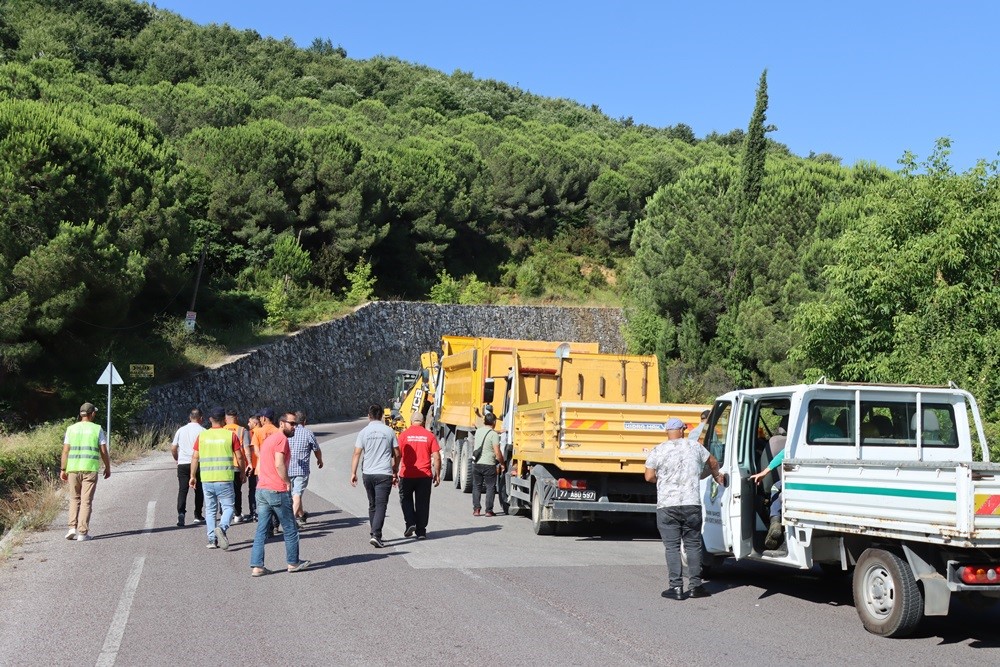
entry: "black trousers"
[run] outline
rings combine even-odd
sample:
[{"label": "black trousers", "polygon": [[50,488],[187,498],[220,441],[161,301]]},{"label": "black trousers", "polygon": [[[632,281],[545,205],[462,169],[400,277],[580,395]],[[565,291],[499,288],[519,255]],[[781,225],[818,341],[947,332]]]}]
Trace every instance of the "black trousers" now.
[{"label": "black trousers", "polygon": [[483,509],[480,503],[481,491],[484,485],[486,490],[485,507],[486,511],[492,512],[497,483],[497,466],[492,464],[475,464],[473,471],[473,508],[477,510]]},{"label": "black trousers", "polygon": [[256,504],[256,490],[258,478],[258,474],[254,473],[247,476],[248,496],[248,511],[251,515],[256,514],[257,509]]},{"label": "black trousers", "polygon": [[[191,473],[191,463],[187,464],[178,464],[177,469],[178,484],[177,507],[177,513],[180,515],[186,513],[186,504],[189,488],[189,481]],[[194,516],[197,518],[203,518],[203,512],[204,498],[202,484],[199,478],[196,484],[194,498]]]},{"label": "black trousers", "polygon": [[373,475],[363,474],[363,481],[369,500],[369,517],[371,529],[371,535],[381,540],[383,527],[389,498],[392,486],[392,475]]},{"label": "black trousers", "polygon": [[433,481],[431,477],[417,477],[413,478],[399,477],[399,493],[403,517],[406,527],[415,526],[417,536],[425,535],[429,517],[430,501]]},{"label": "black trousers", "polygon": [[243,483],[243,476],[238,470],[234,475],[233,488],[234,486],[234,516],[242,516],[242,501],[241,494]]}]

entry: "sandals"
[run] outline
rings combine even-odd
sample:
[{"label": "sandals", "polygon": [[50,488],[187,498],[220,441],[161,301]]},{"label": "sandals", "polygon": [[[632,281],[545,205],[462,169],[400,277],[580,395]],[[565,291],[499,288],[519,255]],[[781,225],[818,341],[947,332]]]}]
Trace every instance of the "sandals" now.
[{"label": "sandals", "polygon": [[296,565],[288,568],[288,573],[293,573],[302,571],[308,568],[312,561],[305,560],[307,561],[301,561]]},{"label": "sandals", "polygon": [[261,568],[253,567],[251,570],[251,577],[258,577],[263,576],[267,574],[271,574],[271,571],[266,568],[262,567]]}]

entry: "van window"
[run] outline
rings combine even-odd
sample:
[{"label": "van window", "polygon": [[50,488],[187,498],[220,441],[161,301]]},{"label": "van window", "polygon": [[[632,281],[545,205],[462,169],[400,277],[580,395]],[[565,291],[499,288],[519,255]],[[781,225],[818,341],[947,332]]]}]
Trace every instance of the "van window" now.
[{"label": "van window", "polygon": [[721,466],[725,459],[726,440],[731,416],[732,403],[719,401],[715,404],[706,427],[705,445],[711,454],[715,456]]},{"label": "van window", "polygon": [[[922,430],[922,444],[926,447],[959,447],[953,405],[946,403],[922,402],[923,416],[918,419],[916,401],[897,401],[878,399],[861,401],[860,429],[863,446],[898,447],[916,447],[918,427]],[[850,400],[813,400],[808,404],[807,443],[816,445],[855,446],[855,403]]]}]

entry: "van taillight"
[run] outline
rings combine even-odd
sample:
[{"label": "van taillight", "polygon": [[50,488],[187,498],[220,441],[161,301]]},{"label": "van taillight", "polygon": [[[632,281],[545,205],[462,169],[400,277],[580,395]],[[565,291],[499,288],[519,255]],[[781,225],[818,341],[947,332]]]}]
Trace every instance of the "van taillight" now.
[{"label": "van taillight", "polygon": [[993,585],[1000,584],[1000,566],[974,565],[963,566],[960,571],[960,575],[963,582],[967,584],[989,584]]},{"label": "van taillight", "polygon": [[587,490],[587,484],[586,480],[580,479],[574,480],[562,478],[557,479],[557,487],[560,489],[578,489]]}]

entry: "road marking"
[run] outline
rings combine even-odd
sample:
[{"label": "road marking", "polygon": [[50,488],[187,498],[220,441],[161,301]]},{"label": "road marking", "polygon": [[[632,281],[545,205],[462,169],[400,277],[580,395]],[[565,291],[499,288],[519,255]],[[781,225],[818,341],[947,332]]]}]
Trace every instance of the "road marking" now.
[{"label": "road marking", "polygon": [[149,501],[147,508],[147,515],[143,534],[149,534],[154,526],[156,501]]},{"label": "road marking", "polygon": [[96,663],[97,667],[112,667],[115,663],[130,613],[131,608],[144,565],[145,557],[140,556],[135,559],[104,642],[102,651]]}]

